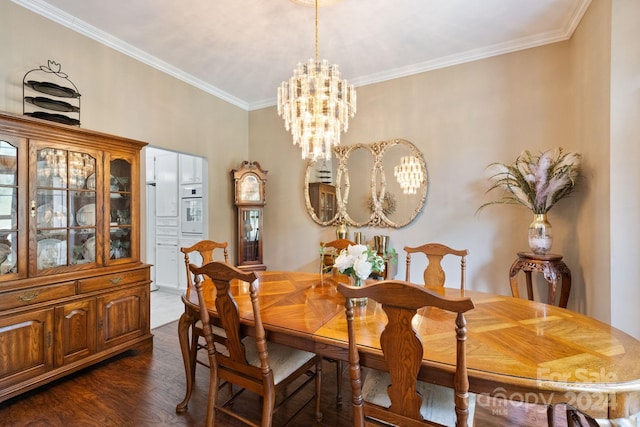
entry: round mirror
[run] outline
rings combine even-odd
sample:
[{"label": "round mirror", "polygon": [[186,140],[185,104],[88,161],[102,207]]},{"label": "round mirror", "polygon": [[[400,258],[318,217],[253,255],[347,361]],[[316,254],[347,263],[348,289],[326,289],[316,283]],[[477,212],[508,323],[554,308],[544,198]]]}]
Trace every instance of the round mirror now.
[{"label": "round mirror", "polygon": [[382,201],[382,211],[385,221],[391,226],[400,227],[410,223],[421,211],[426,195],[427,186],[426,167],[421,155],[414,146],[398,141],[396,143],[387,145],[382,155],[382,172],[384,176],[385,188],[385,195]]},{"label": "round mirror", "polygon": [[307,209],[313,220],[321,225],[332,225],[338,216],[338,208],[336,196],[336,161],[332,159],[313,162],[308,161],[305,177],[305,200]]},{"label": "round mirror", "polygon": [[333,151],[334,156],[330,162],[308,162],[305,177],[305,200],[308,213],[315,222],[321,225],[334,225],[342,221],[354,227],[370,226],[399,228],[407,225],[413,221],[421,211],[425,202],[428,188],[428,181],[426,165],[421,152],[410,142],[402,139],[396,139],[366,144],[359,144],[335,147]]},{"label": "round mirror", "polygon": [[348,158],[344,165],[345,166],[342,172],[342,182],[339,183],[340,187],[340,193],[345,207],[346,215],[346,220],[350,225],[357,226],[363,226],[368,224],[374,213],[372,206],[372,187],[371,182],[374,165],[374,155],[368,146],[357,144],[350,150]]}]

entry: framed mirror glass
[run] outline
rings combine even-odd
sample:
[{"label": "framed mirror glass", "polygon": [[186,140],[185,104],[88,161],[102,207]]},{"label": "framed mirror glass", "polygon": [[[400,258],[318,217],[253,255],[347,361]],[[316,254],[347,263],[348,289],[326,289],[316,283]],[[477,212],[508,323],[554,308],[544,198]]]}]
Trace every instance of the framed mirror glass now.
[{"label": "framed mirror glass", "polygon": [[333,159],[328,161],[309,162],[306,169],[304,186],[307,211],[314,221],[321,225],[330,225],[336,222],[338,214],[338,208],[336,194],[337,161]]},{"label": "framed mirror glass", "polygon": [[370,208],[373,188],[371,184],[372,174],[374,167],[375,160],[374,153],[370,150],[368,146],[360,145],[355,145],[352,150],[348,150],[349,154],[346,158],[346,162],[342,166],[342,174],[343,182],[339,182],[341,201],[345,207],[347,222],[352,225],[359,226],[368,224],[375,212]]},{"label": "framed mirror glass", "polygon": [[[415,158],[422,159],[422,156],[416,156],[416,152],[410,148],[407,144],[394,144],[386,147],[382,162],[382,167],[380,171],[384,174],[385,190],[385,196],[382,202],[382,212],[384,216],[390,223],[403,224],[407,224],[413,220],[419,213],[423,203],[423,195],[421,188],[417,188],[415,192],[407,191],[402,187],[395,173],[396,167],[402,163],[402,159]],[[426,167],[420,165],[422,170],[423,177],[423,181],[426,185]],[[379,193],[382,188],[378,188]]]},{"label": "framed mirror glass", "polygon": [[410,224],[421,211],[426,200],[428,185],[426,164],[421,152],[411,142],[401,139],[395,139],[367,144],[358,144],[334,147],[331,165],[308,162],[305,177],[305,200],[308,213],[315,222],[321,225],[335,225],[343,222],[354,227],[370,226],[399,228]]}]

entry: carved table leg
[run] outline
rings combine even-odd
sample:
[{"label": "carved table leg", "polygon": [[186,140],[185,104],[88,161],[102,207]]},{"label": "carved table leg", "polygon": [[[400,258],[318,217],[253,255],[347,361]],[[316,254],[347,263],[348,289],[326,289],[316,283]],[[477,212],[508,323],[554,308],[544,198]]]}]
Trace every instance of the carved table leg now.
[{"label": "carved table leg", "polygon": [[194,317],[190,311],[185,308],[185,312],[180,317],[178,325],[178,334],[181,352],[182,354],[186,378],[186,392],[183,401],[178,404],[176,408],[176,413],[182,413],[186,411],[192,393],[195,377],[195,367],[192,363],[193,358],[191,356],[191,347],[189,340],[189,331],[193,324]]},{"label": "carved table leg", "polygon": [[572,281],[570,270],[569,270],[563,262],[560,266],[560,270],[562,279],[562,286],[559,304],[560,307],[565,308],[567,307]]},{"label": "carved table leg", "polygon": [[513,297],[518,298],[520,297],[518,286],[518,280],[517,276],[521,268],[522,263],[522,259],[518,258],[511,266],[509,275],[510,285]]},{"label": "carved table leg", "polygon": [[336,360],[336,366],[337,374],[336,383],[337,389],[336,400],[336,404],[337,406],[341,406],[343,401],[342,390],[342,382],[343,366],[343,362],[340,360]]},{"label": "carved table leg", "polygon": [[525,270],[525,274],[527,291],[527,296],[529,300],[533,301],[534,299],[533,295],[532,274],[531,270]]},{"label": "carved table leg", "polygon": [[548,304],[555,305],[556,301],[556,296],[558,280],[558,271],[556,262],[551,262],[542,265],[542,272],[545,279],[549,283],[548,296]]},{"label": "carved table leg", "polygon": [[553,279],[549,281],[548,302],[549,305],[555,305],[556,301],[557,281],[557,279]]}]

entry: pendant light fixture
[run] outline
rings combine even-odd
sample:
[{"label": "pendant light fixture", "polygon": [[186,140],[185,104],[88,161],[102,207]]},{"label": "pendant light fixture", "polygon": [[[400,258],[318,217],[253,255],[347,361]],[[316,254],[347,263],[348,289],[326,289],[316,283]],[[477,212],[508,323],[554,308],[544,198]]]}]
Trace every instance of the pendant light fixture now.
[{"label": "pendant light fixture", "polygon": [[356,95],[354,87],[345,80],[340,80],[340,73],[337,65],[330,65],[328,60],[318,60],[318,0],[315,0],[315,59],[309,59],[307,63],[299,63],[294,71],[293,76],[278,87],[277,96],[277,112],[284,120],[286,130],[291,132],[294,145],[299,145],[302,150],[302,158],[311,160],[330,159],[333,146],[339,145],[341,132],[347,132],[349,118],[353,117],[356,111]]}]

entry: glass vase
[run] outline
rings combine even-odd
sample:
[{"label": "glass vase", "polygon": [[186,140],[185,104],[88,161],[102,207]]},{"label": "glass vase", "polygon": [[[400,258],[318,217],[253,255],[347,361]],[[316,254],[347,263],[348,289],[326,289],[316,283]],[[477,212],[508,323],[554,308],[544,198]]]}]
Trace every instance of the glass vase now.
[{"label": "glass vase", "polygon": [[[360,298],[352,298],[352,303],[354,307],[363,307],[367,305],[368,299],[367,297],[364,297]],[[364,280],[357,276],[349,276],[351,286],[360,287],[364,285],[363,281]]]},{"label": "glass vase", "polygon": [[545,255],[550,251],[552,244],[552,225],[548,222],[546,214],[534,214],[534,221],[529,225],[528,232],[528,241],[530,249],[534,254],[541,255]]}]

